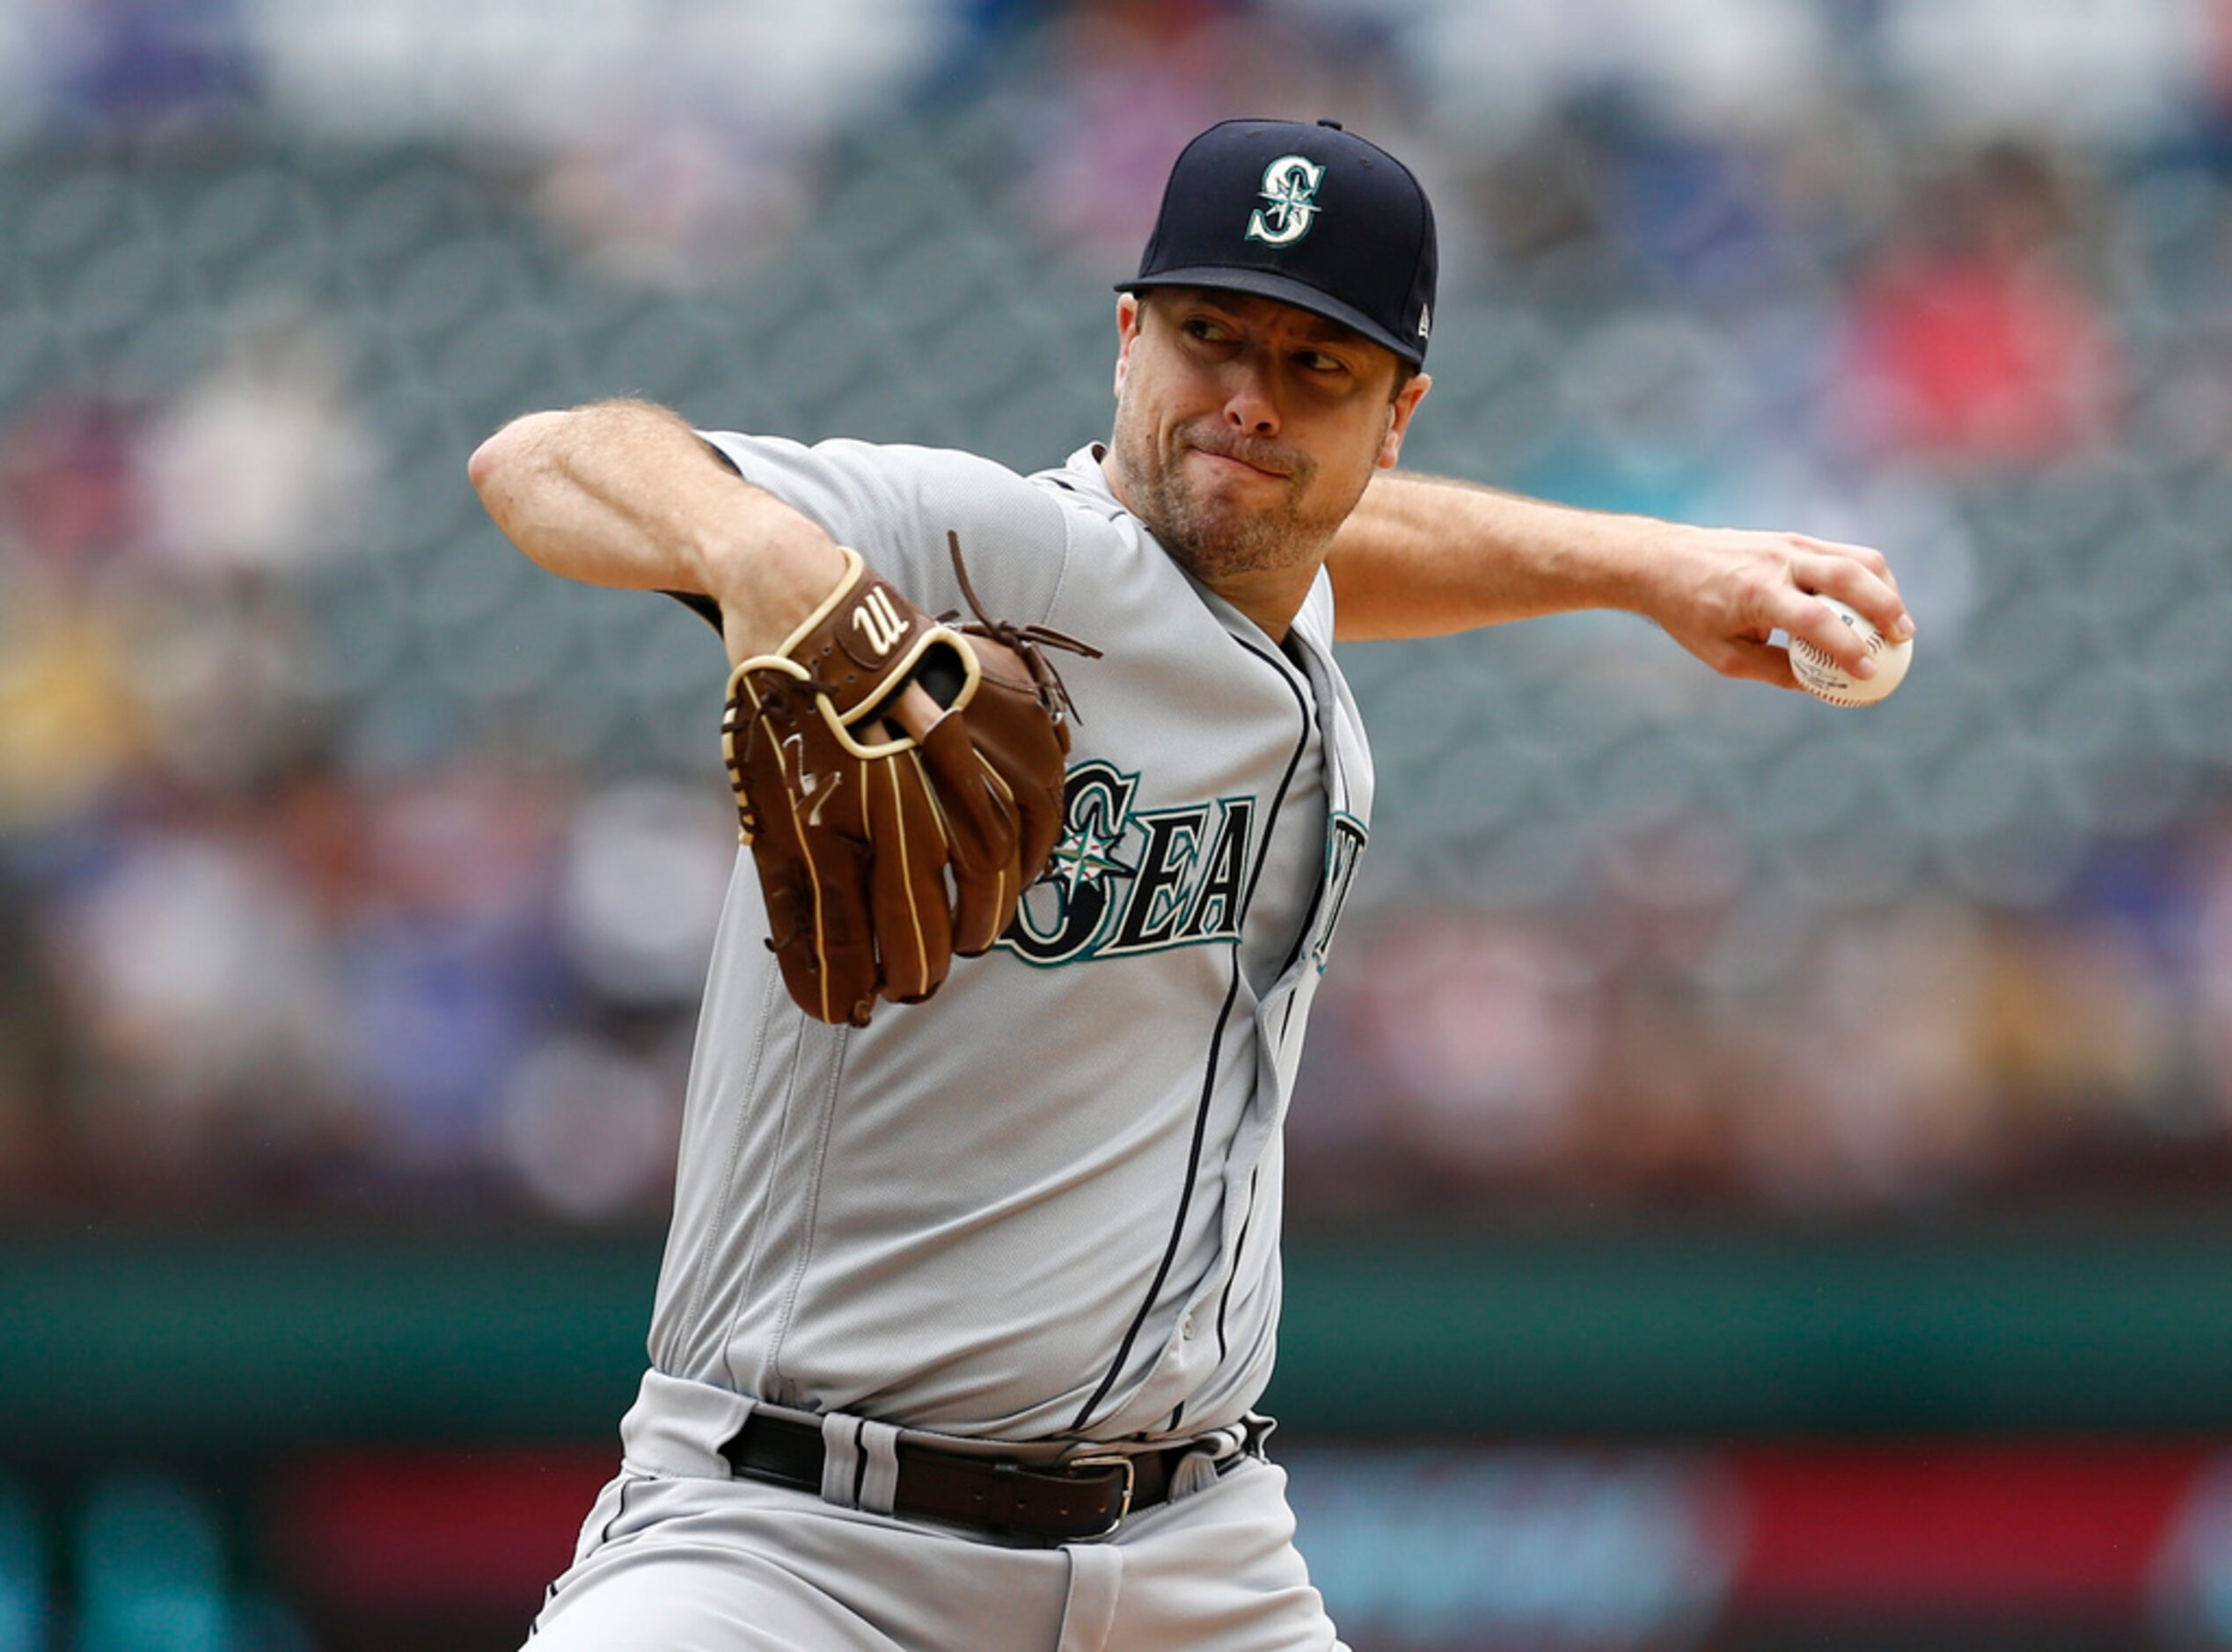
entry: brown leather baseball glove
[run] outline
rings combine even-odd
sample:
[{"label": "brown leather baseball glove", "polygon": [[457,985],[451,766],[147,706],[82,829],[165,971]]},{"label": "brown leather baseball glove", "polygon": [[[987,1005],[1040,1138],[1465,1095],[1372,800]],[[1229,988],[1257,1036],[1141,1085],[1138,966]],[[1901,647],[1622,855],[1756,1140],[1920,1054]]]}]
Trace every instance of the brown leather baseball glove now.
[{"label": "brown leather baseball glove", "polygon": [[1061,834],[1071,700],[1040,648],[1045,644],[1097,657],[1099,651],[1036,625],[1017,627],[985,617],[962,567],[957,536],[948,535],[956,571],[977,620],[958,627],[923,612],[847,549],[847,574],[777,652],[744,660],[731,672],[722,744],[739,810],[741,840],[752,849],[784,981],[793,998],[821,1021],[867,1026],[877,998],[917,1003],[938,990],[955,955],[985,953],[1013,920],[1022,892],[1041,875]]}]

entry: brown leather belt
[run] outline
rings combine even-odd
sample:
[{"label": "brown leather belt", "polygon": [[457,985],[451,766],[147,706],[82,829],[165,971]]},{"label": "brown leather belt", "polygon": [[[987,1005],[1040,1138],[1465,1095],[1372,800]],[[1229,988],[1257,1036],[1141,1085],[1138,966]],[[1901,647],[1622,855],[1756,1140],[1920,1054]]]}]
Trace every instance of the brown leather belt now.
[{"label": "brown leather belt", "polygon": [[[1101,1453],[1041,1469],[1010,1459],[955,1453],[904,1441],[897,1442],[894,1514],[957,1524],[1002,1537],[1020,1537],[1053,1543],[1106,1537],[1130,1514],[1167,1500],[1171,1474],[1190,1446],[1134,1454]],[[816,1425],[756,1411],[721,1451],[735,1474],[819,1494],[823,1487],[825,1449],[821,1429]]]}]

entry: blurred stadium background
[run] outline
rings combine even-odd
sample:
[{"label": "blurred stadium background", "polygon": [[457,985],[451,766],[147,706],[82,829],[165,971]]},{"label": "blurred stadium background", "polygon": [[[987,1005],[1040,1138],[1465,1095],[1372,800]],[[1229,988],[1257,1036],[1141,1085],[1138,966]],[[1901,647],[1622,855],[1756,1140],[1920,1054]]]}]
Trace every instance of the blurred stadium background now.
[{"label": "blurred stadium background", "polygon": [[463,474],[478,438],[519,411],[639,392],[714,427],[955,444],[1033,470],[1106,431],[1113,303],[1179,143],[1226,113],[1332,114],[1416,161],[1441,212],[1445,290],[1412,463],[1583,504],[1865,539],[1892,553],[1922,631],[1913,681],[1881,710],[1849,714],[1714,679],[1639,620],[1596,615],[1347,657],[1375,732],[1383,800],[1292,1119],[1289,1325],[1276,1390],[1306,1553],[1358,1648],[2209,1648],[2232,1644],[2232,6],[2221,0],[0,0],[0,1652],[509,1648],[570,1547],[639,1365],[701,966],[734,838],[714,740],[718,649],[678,609],[540,577],[485,522]]}]

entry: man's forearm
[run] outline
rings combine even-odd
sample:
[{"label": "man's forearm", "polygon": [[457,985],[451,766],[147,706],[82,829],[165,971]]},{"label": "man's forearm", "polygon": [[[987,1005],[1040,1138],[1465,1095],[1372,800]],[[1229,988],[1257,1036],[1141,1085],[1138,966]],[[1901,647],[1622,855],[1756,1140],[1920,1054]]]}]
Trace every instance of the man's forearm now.
[{"label": "man's forearm", "polygon": [[527,557],[553,572],[583,582],[628,588],[699,593],[719,601],[731,648],[771,647],[841,578],[845,562],[828,536],[795,509],[737,477],[677,415],[646,402],[616,401],[516,419],[485,442],[471,458],[468,473],[495,523]]},{"label": "man's forearm", "polygon": [[1655,620],[1691,653],[1722,674],[1796,688],[1785,650],[1771,642],[1777,632],[1804,639],[1862,678],[1876,670],[1865,643],[1821,596],[1848,603],[1893,641],[1911,637],[1914,630],[1887,561],[1877,549],[1782,531],[1700,527],[1548,504],[1461,482],[1409,475],[1377,475],[1337,536],[1326,563],[1336,586],[1337,634],[1343,640],[1428,636],[1584,608],[1629,610]]},{"label": "man's forearm", "polygon": [[1375,475],[1355,511],[1336,536],[1327,566],[1335,582],[1340,636],[1344,640],[1433,635],[1584,608],[1644,609],[1642,546],[1650,530],[1665,525],[1536,501],[1465,482],[1403,471]]}]

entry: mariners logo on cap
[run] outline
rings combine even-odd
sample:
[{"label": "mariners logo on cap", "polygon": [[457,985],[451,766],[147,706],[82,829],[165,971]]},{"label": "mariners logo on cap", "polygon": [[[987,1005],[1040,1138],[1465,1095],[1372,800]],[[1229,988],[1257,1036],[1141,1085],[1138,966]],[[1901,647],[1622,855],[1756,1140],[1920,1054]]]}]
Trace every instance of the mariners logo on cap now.
[{"label": "mariners logo on cap", "polygon": [[1286,154],[1271,161],[1263,173],[1260,193],[1270,205],[1252,211],[1244,238],[1274,246],[1288,246],[1300,241],[1309,231],[1319,209],[1315,199],[1326,169],[1300,154]]}]

